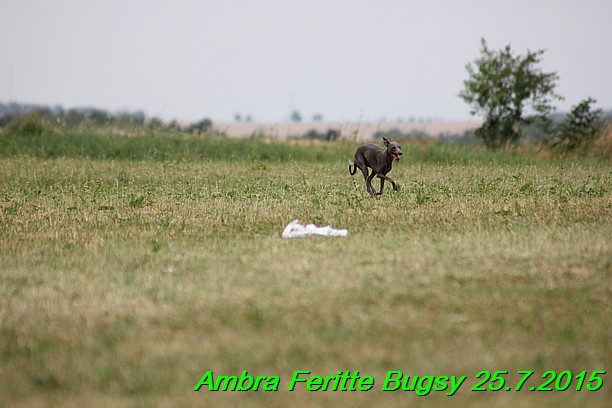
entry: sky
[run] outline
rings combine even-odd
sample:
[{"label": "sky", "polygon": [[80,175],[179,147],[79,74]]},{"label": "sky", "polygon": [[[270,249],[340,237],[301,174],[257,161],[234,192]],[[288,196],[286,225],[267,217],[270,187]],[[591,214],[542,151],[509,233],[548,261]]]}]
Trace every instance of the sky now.
[{"label": "sky", "polygon": [[594,97],[605,111],[612,108],[612,0],[255,0],[0,0],[0,101],[79,107],[96,107],[114,112],[143,110],[148,116],[189,121],[209,118],[216,122],[233,121],[236,114],[261,122],[287,121],[296,109],[306,121],[319,113],[325,121],[436,120],[469,120],[471,108],[457,96],[467,78],[466,65],[478,58],[481,38],[486,39],[490,49],[500,49],[509,44],[517,54],[546,49],[541,66],[545,72],[555,71],[560,77],[556,91],[566,99],[555,104],[559,111],[567,111],[586,97]]}]

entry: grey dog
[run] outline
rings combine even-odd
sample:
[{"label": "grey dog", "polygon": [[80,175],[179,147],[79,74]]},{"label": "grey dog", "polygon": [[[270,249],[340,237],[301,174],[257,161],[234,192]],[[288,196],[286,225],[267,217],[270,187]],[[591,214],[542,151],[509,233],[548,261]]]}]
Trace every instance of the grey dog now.
[{"label": "grey dog", "polygon": [[[362,171],[366,185],[367,191],[373,196],[378,195],[382,195],[385,180],[389,181],[392,185],[395,191],[399,190],[396,183],[390,178],[385,175],[391,171],[393,161],[399,161],[402,154],[401,146],[396,142],[389,142],[389,140],[383,137],[384,144],[386,149],[374,144],[367,144],[359,146],[355,153],[354,162],[354,166],[351,170],[351,165],[349,165],[349,174],[354,175],[358,168]],[[380,190],[377,194],[372,184],[372,180],[376,175],[380,180]],[[368,168],[372,169],[372,173],[368,175]]]}]

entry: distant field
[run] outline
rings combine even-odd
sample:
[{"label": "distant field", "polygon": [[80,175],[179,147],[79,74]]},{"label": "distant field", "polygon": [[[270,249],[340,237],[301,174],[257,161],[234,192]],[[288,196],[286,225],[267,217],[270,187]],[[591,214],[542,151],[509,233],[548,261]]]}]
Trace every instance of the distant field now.
[{"label": "distant field", "polygon": [[282,139],[290,137],[301,136],[312,130],[323,133],[331,129],[339,131],[343,138],[355,141],[370,140],[378,132],[398,131],[404,134],[425,134],[431,137],[435,137],[439,135],[462,135],[465,131],[472,130],[480,126],[481,122],[477,120],[471,121],[431,121],[379,122],[320,122],[256,123],[215,123],[215,129],[226,134],[230,137],[246,137],[256,134]]},{"label": "distant field", "polygon": [[[367,196],[362,178],[347,173],[356,143],[299,143],[160,136],[133,138],[107,135],[43,133],[37,136],[0,134],[0,407],[79,407],[206,406],[283,407],[344,406],[607,407],[610,400],[612,260],[612,175],[606,158],[543,158],[528,152],[488,152],[472,147],[403,144],[405,154],[390,174],[400,185],[398,193],[388,189],[378,201]],[[324,376],[352,370],[376,378],[376,387],[366,392],[286,390],[293,371],[306,370]],[[467,376],[465,384],[452,398],[433,391],[425,397],[402,391],[383,392],[380,388],[388,370],[400,370],[408,375]],[[276,375],[281,377],[280,391],[192,391],[207,369],[218,375]],[[348,238],[282,240],[279,233],[293,219],[349,229]],[[506,380],[513,388],[520,379],[519,370],[535,371],[522,391],[471,391],[481,370],[507,370]],[[530,386],[540,386],[546,370],[570,371],[573,379],[567,391],[530,391]],[[599,391],[576,391],[578,373],[609,370]]]}]

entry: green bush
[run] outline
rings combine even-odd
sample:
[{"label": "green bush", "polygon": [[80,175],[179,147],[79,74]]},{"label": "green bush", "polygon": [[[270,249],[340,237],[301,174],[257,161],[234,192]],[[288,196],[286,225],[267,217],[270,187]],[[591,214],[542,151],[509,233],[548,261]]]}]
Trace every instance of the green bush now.
[{"label": "green bush", "polygon": [[602,109],[592,110],[591,105],[597,101],[592,98],[587,98],[572,108],[571,112],[567,116],[565,120],[559,127],[559,129],[553,141],[553,145],[567,151],[589,146],[595,141],[601,132],[600,117]]},{"label": "green bush", "polygon": [[22,136],[41,136],[46,133],[51,133],[52,129],[35,113],[25,116],[13,118],[5,131],[10,134],[14,134]]}]

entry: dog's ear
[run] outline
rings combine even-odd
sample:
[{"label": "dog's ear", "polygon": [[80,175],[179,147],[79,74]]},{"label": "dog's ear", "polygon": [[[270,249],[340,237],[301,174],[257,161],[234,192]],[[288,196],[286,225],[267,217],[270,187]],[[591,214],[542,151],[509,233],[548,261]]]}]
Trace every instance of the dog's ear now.
[{"label": "dog's ear", "polygon": [[390,143],[387,138],[383,136],[384,145],[388,147]]}]

